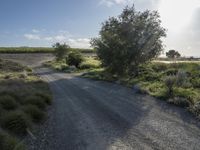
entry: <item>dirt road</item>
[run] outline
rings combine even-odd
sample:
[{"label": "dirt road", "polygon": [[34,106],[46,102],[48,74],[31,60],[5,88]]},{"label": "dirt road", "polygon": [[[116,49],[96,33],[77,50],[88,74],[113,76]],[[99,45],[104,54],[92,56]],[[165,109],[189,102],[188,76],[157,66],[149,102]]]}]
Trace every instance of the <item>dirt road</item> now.
[{"label": "dirt road", "polygon": [[[29,150],[152,150],[200,150],[200,122],[196,121],[192,115],[185,110],[155,99],[146,95],[141,95],[137,94],[131,89],[115,84],[100,81],[96,81],[85,79],[62,73],[57,73],[46,68],[37,68],[35,71],[45,80],[49,83],[54,96],[54,101],[49,111],[49,116],[47,120],[43,125],[39,126],[38,131],[33,131],[36,139],[26,138],[28,145],[31,145]],[[52,59],[52,56],[38,54],[20,55],[0,55],[0,59],[1,57],[16,61],[28,66],[35,67],[40,66],[42,62]]]},{"label": "dirt road", "polygon": [[94,81],[80,78],[67,74],[54,72],[46,68],[41,68],[36,71],[45,80],[49,82],[52,91],[54,95],[54,102],[49,114],[49,118],[45,124],[40,128],[35,140],[31,140],[31,150],[135,150],[200,150],[200,132],[199,123],[187,112],[183,109],[167,104],[163,102],[144,95],[138,95],[132,90],[119,85],[98,81]]}]

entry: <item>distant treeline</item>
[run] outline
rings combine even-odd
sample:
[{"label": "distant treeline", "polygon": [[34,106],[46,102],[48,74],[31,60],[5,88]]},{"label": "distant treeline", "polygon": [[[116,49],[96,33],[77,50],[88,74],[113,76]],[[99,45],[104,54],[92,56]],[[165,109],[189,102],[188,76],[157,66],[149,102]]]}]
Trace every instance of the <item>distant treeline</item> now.
[{"label": "distant treeline", "polygon": [[[0,53],[54,53],[54,48],[46,47],[0,47]],[[73,50],[77,50],[81,52],[82,53],[95,53],[95,50],[91,49],[84,49],[74,48],[70,48]]]},{"label": "distant treeline", "polygon": [[[181,58],[177,58],[174,60],[179,61],[200,61],[200,57],[179,57]],[[172,61],[173,59],[160,57],[158,58],[156,58],[156,60],[165,61]]]}]

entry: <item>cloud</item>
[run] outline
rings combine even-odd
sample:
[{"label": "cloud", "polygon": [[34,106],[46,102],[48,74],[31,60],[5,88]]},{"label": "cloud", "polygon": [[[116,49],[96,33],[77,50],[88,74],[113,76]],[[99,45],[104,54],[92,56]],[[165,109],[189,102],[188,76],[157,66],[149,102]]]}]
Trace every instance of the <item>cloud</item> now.
[{"label": "cloud", "polygon": [[65,43],[69,44],[71,47],[80,48],[89,48],[91,47],[90,43],[90,39],[88,38],[68,38],[67,36],[61,35],[57,35],[55,36],[50,36],[44,37],[40,40],[44,40],[50,42],[50,44],[57,43],[55,42]]},{"label": "cloud", "polygon": [[71,46],[71,47],[82,48],[90,48],[91,47],[90,43],[90,39],[88,38],[83,38],[73,39],[71,38],[69,39],[65,42]]},{"label": "cloud", "polygon": [[24,37],[29,40],[40,40],[41,39],[39,35],[33,34],[24,34]]},{"label": "cloud", "polygon": [[48,32],[46,33],[41,30],[38,30],[34,29],[30,31],[32,32],[24,34],[24,37],[29,40],[32,40],[33,42],[37,42],[46,44],[51,45],[57,42],[63,43],[67,43],[68,44],[72,47],[79,48],[90,48],[90,39],[88,38],[83,38],[75,37],[67,31],[65,30],[60,30],[53,32]]},{"label": "cloud", "polygon": [[114,5],[126,5],[132,3],[130,2],[134,3],[130,0],[101,0],[99,3],[99,5],[104,5],[108,7],[110,7]]},{"label": "cloud", "polygon": [[66,40],[67,39],[66,36],[62,35],[58,35],[54,37],[55,40],[59,42],[62,42]]},{"label": "cloud", "polygon": [[39,33],[40,31],[36,29],[32,29],[32,32],[35,33]]}]

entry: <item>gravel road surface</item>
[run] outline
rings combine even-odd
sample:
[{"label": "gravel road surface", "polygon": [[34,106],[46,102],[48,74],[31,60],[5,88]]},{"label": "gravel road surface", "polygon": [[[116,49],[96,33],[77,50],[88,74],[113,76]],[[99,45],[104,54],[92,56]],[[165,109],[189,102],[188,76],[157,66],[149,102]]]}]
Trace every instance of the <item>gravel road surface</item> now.
[{"label": "gravel road surface", "polygon": [[36,73],[49,83],[54,96],[53,104],[49,109],[49,116],[45,123],[39,126],[36,131],[33,132],[35,139],[28,137],[26,139],[26,143],[30,146],[30,150],[200,150],[200,122],[195,120],[193,116],[184,109],[168,104],[164,101],[156,100],[149,96],[136,94],[133,90],[116,84],[80,78],[70,74],[58,73],[46,68],[37,67],[41,65],[42,62],[53,59],[51,55],[31,54],[15,55],[5,54],[0,56],[0,58],[6,58],[10,60],[13,60],[32,67],[36,67]]},{"label": "gravel road surface", "polygon": [[49,82],[52,91],[54,95],[54,103],[49,113],[49,117],[45,124],[40,128],[36,135],[37,140],[30,140],[31,145],[30,149],[33,150],[200,150],[200,124],[187,112],[183,109],[166,103],[162,101],[156,100],[150,96],[137,94],[132,90],[119,85],[100,81],[94,81],[77,77],[67,74],[61,73],[57,73],[46,68],[40,68],[36,71],[43,79]]}]

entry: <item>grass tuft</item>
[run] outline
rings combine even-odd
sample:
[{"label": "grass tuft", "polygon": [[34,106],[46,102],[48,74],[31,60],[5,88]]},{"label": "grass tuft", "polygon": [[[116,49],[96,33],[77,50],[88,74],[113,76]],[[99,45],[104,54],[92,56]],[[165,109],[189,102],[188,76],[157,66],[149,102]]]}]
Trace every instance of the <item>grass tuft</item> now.
[{"label": "grass tuft", "polygon": [[45,100],[41,97],[39,96],[30,96],[25,99],[25,103],[23,103],[27,105],[30,104],[34,105],[43,110],[46,108]]},{"label": "grass tuft", "polygon": [[0,146],[1,150],[25,150],[25,145],[24,147],[23,143],[19,142],[20,141],[15,138],[5,133],[1,132],[0,133]]},{"label": "grass tuft", "polygon": [[0,104],[3,109],[9,110],[13,110],[17,108],[17,103],[13,97],[8,95],[2,95],[4,96],[0,96]]},{"label": "grass tuft", "polygon": [[23,112],[19,111],[11,111],[13,112],[9,112],[5,114],[4,115],[1,119],[1,126],[5,129],[11,132],[12,133],[20,135],[22,135],[26,134],[27,131],[28,130],[26,129],[30,127],[30,123],[28,118],[27,117]]},{"label": "grass tuft", "polygon": [[32,121],[38,123],[36,122],[41,122],[45,117],[45,113],[40,109],[36,106],[34,105],[25,105],[23,108],[23,110],[26,114],[30,116]]}]

